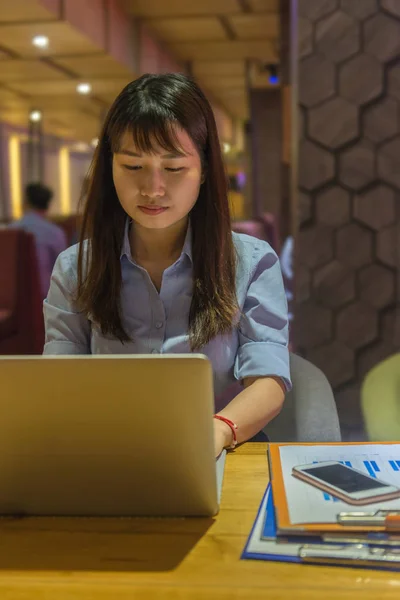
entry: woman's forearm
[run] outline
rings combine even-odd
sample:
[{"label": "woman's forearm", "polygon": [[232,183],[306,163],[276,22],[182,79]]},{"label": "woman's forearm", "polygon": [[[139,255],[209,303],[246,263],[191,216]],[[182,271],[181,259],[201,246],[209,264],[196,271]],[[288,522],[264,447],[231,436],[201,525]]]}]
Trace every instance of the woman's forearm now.
[{"label": "woman's forearm", "polygon": [[[238,427],[237,434],[237,442],[241,443],[251,438],[267,425],[268,423],[278,415],[282,407],[285,395],[285,388],[280,378],[270,377],[260,377],[258,378],[249,378],[244,381],[245,389],[236,396],[223,410],[218,413],[236,423]],[[232,441],[232,433],[226,425],[227,445]]]}]

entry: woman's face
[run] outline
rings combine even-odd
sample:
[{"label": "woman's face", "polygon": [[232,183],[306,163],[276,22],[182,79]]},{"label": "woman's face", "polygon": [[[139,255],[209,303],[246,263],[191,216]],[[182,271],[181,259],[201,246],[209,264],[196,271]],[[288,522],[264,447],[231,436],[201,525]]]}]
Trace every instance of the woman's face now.
[{"label": "woman's face", "polygon": [[113,154],[113,180],[120,203],[126,212],[135,222],[143,227],[161,229],[171,226],[186,217],[197,201],[202,180],[202,170],[200,156],[189,135],[183,129],[176,129],[176,136],[183,153],[177,154],[172,154],[160,147],[156,147],[154,154],[143,154],[138,149],[131,134],[127,132],[122,136],[119,151]]}]

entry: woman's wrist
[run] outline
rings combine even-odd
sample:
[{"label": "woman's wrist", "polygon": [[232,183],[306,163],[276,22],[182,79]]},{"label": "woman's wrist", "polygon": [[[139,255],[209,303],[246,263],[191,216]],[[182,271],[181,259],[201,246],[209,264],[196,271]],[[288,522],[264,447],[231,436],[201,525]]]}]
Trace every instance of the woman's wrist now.
[{"label": "woman's wrist", "polygon": [[232,428],[232,425],[236,429],[236,425],[229,421],[233,425],[228,424],[223,417],[221,418],[217,415],[215,415],[214,418],[215,425],[217,426],[223,439],[224,444],[223,448],[233,448],[236,444],[236,436]]}]

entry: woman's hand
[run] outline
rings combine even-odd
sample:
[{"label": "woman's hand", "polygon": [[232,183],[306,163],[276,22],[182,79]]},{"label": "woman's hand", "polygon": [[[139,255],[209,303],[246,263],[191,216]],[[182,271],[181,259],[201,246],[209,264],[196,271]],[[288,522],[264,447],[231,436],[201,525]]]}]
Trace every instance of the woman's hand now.
[{"label": "woman's hand", "polygon": [[218,457],[221,453],[224,448],[230,446],[233,440],[233,434],[231,428],[224,422],[217,419],[213,419],[214,423],[214,436],[215,456]]}]

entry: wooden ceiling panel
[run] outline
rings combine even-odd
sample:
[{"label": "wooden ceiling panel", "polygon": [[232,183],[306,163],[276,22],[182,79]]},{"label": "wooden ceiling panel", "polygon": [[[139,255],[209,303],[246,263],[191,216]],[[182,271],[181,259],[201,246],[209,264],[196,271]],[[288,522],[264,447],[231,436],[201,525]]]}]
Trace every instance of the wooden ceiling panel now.
[{"label": "wooden ceiling panel", "polygon": [[116,96],[129,81],[125,79],[111,80],[106,79],[98,80],[91,80],[92,90],[91,94],[86,96],[78,95],[76,87],[80,80],[68,79],[61,81],[32,81],[30,82],[20,81],[9,84],[10,88],[17,91],[28,95],[34,98],[53,96],[68,96],[74,98],[78,97],[83,102],[90,102],[92,96],[97,96],[103,94],[115,94]]},{"label": "wooden ceiling panel", "polygon": [[189,0],[122,0],[122,4],[132,15],[137,16],[150,18],[159,17],[185,16],[194,15],[223,15],[240,12],[240,7],[237,0],[201,0],[200,2]]},{"label": "wooden ceiling panel", "polygon": [[206,76],[202,77],[201,82],[203,84],[208,88],[216,91],[217,92],[222,89],[241,89],[245,87],[246,83],[244,74],[241,76],[232,77],[226,76]]},{"label": "wooden ceiling panel", "polygon": [[0,107],[4,108],[11,107],[9,108],[16,107],[23,107],[28,106],[27,100],[14,92],[5,88],[0,88]]},{"label": "wooden ceiling panel", "polygon": [[218,97],[229,112],[233,115],[242,119],[248,119],[249,115],[247,95],[244,89],[239,89],[235,90],[230,90],[222,91],[218,93]]},{"label": "wooden ceiling panel", "polygon": [[[0,25],[0,35],[1,45],[5,48],[10,50],[22,57],[29,58],[35,58],[43,56],[50,56],[74,54],[88,54],[102,51],[103,49],[97,46],[86,37],[80,33],[66,22],[57,21],[49,23],[28,23],[13,25]],[[44,35],[48,37],[50,42],[48,48],[44,50],[39,49],[33,46],[32,40],[35,35]]]},{"label": "wooden ceiling panel", "polygon": [[197,17],[193,18],[161,19],[151,19],[145,21],[151,30],[160,38],[168,42],[193,42],[198,41],[202,42],[211,41],[222,41],[227,39],[226,33],[219,20],[213,17]]},{"label": "wooden ceiling panel", "polygon": [[13,57],[11,56],[10,55],[10,54],[0,50],[0,60],[8,60]]},{"label": "wooden ceiling panel", "polygon": [[6,22],[49,21],[56,19],[54,15],[38,2],[35,0],[0,0],[0,23]]},{"label": "wooden ceiling panel", "polygon": [[66,138],[82,140],[89,143],[92,139],[98,135],[101,121],[96,117],[77,111],[62,111],[64,112],[45,113],[43,121],[43,125],[44,129]]},{"label": "wooden ceiling panel", "polygon": [[[70,110],[68,111],[61,111],[47,112],[43,117],[43,129],[45,133],[56,135],[61,137],[89,142],[98,135],[100,128],[101,120],[95,116],[90,115],[79,111]],[[26,129],[28,125],[28,112],[23,110],[16,110],[2,109],[0,106],[0,119],[10,124],[22,127]]]},{"label": "wooden ceiling panel", "polygon": [[[246,0],[251,7],[254,12],[274,12],[279,13],[280,7],[280,0]],[[364,1],[360,0],[358,1]]]},{"label": "wooden ceiling panel", "polygon": [[245,74],[245,63],[241,60],[236,61],[204,61],[206,62],[197,61],[193,62],[192,65],[193,74],[195,77],[220,76],[240,76]]},{"label": "wooden ceiling panel", "polygon": [[87,55],[68,57],[58,57],[53,60],[54,63],[71,71],[81,77],[86,78],[127,78],[131,80],[135,78],[134,74],[127,68],[123,65],[118,63],[110,56],[103,54],[98,54],[94,55]]},{"label": "wooden ceiling panel", "polygon": [[93,99],[79,96],[73,97],[71,95],[61,95],[31,96],[30,107],[43,111],[44,114],[48,114],[48,112],[73,110],[80,111],[86,111],[93,115],[100,116],[103,112],[103,107],[100,102],[95,102]]},{"label": "wooden ceiling panel", "polygon": [[270,62],[277,62],[277,50],[271,42],[267,40],[261,40],[259,41],[251,41],[247,42],[239,41],[211,42],[206,44],[190,43],[170,43],[169,46],[174,53],[182,60],[200,60],[216,61],[233,60],[258,59]]},{"label": "wooden ceiling panel", "polygon": [[21,81],[27,82],[31,81],[36,82],[42,80],[65,80],[66,75],[41,61],[25,60],[4,60],[0,62],[0,83],[8,82]]},{"label": "wooden ceiling panel", "polygon": [[269,38],[276,39],[279,35],[279,16],[276,14],[245,14],[241,15],[234,15],[230,17],[230,21],[235,32],[239,39],[264,39]]}]

